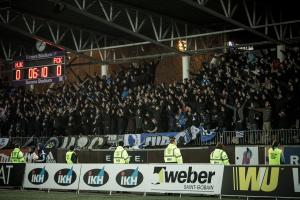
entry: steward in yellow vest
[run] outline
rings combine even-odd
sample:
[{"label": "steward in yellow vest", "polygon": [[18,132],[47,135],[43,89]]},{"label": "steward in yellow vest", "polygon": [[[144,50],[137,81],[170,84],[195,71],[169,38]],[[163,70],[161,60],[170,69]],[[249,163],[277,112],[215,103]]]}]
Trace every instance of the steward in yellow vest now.
[{"label": "steward in yellow vest", "polygon": [[20,145],[18,144],[13,145],[15,146],[14,150],[11,153],[11,157],[10,159],[12,163],[25,163],[25,159],[23,154],[21,150],[20,149]]},{"label": "steward in yellow vest", "polygon": [[66,163],[68,164],[72,164],[77,163],[77,156],[75,152],[74,151],[74,146],[72,145],[66,153],[65,160],[66,158]]},{"label": "steward in yellow vest", "polygon": [[183,159],[179,148],[177,148],[176,144],[176,140],[173,136],[171,139],[170,137],[170,143],[164,151],[164,162],[167,163],[174,163],[181,164],[183,163]]},{"label": "steward in yellow vest", "polygon": [[218,164],[229,165],[230,163],[229,164],[229,159],[226,152],[223,150],[224,148],[222,144],[221,143],[217,143],[216,148],[210,155],[210,163],[213,164]]},{"label": "steward in yellow vest", "polygon": [[123,141],[119,141],[118,146],[114,152],[114,163],[117,164],[128,164],[130,160],[130,159],[127,152],[123,147],[124,143]]},{"label": "steward in yellow vest", "polygon": [[278,165],[283,164],[285,163],[283,154],[282,150],[278,148],[279,144],[275,139],[272,144],[272,146],[268,151],[269,165]]}]

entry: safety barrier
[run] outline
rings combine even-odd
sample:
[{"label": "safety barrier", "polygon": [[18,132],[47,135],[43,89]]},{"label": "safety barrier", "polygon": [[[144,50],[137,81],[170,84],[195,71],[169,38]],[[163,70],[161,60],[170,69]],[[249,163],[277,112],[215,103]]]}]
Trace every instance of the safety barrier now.
[{"label": "safety barrier", "polygon": [[130,164],[126,165],[106,164],[74,164],[70,165],[64,164],[25,164],[7,164],[0,164],[0,187],[17,186],[23,186],[23,188],[33,188],[76,190],[111,191],[119,191],[153,193],[172,193],[229,196],[235,196],[287,198],[300,198],[300,166],[266,166],[262,165],[250,166],[234,165],[228,166],[204,164],[181,164],[183,165],[157,163],[158,164]]},{"label": "safety barrier", "polygon": [[[226,145],[270,145],[274,139],[278,140],[281,145],[300,145],[300,129],[285,129],[265,131],[260,130],[252,131],[226,131],[222,132],[215,130],[202,130],[198,129],[196,133],[194,130],[179,132],[155,133],[130,134],[120,135],[87,135],[47,137],[16,137],[8,138],[11,144],[15,142],[19,142],[23,146],[40,143],[47,144],[47,141],[52,138],[56,138],[58,147],[65,148],[71,143],[76,144],[81,137],[81,142],[85,141],[89,142],[98,140],[99,137],[102,142],[97,148],[107,148],[111,145],[115,144],[118,140],[123,140],[127,146],[137,146],[140,148],[147,148],[165,146],[169,141],[169,137],[176,137],[180,143],[181,143],[185,146],[205,146],[214,145],[218,142],[221,142]],[[1,140],[6,138],[0,138],[0,150],[1,148]],[[110,144],[105,147],[106,143]],[[82,139],[86,137],[87,139]]]},{"label": "safety barrier", "polygon": [[206,142],[202,142],[201,140],[199,144],[204,145],[213,145],[217,143],[218,142],[222,142],[223,144],[230,145],[234,144],[247,145],[270,145],[274,139],[278,140],[280,144],[285,145],[295,145],[300,144],[300,129],[280,129],[276,130],[272,130],[268,131],[257,130],[253,131],[249,130],[245,131],[225,131],[221,133],[216,134],[216,136],[213,140]]}]

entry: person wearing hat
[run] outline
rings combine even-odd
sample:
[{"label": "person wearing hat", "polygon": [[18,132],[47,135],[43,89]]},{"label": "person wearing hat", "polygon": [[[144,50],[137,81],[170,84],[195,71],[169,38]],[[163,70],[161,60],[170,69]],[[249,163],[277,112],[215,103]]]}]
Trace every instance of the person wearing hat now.
[{"label": "person wearing hat", "polygon": [[217,143],[215,150],[210,154],[210,163],[213,164],[219,164],[228,165],[230,164],[229,159],[226,152],[225,153],[224,148],[222,144],[221,143]]},{"label": "person wearing hat", "polygon": [[118,144],[118,146],[114,152],[114,164],[128,164],[130,160],[130,157],[129,157],[127,152],[126,149],[123,148],[124,144],[124,142],[123,141],[119,141]]},{"label": "person wearing hat", "polygon": [[12,163],[25,163],[25,159],[23,154],[21,150],[20,151],[20,146],[17,142],[14,146],[14,149],[11,154],[11,158],[10,158]]},{"label": "person wearing hat", "polygon": [[170,143],[166,148],[164,151],[164,159],[165,163],[174,163],[181,164],[183,163],[183,159],[179,147],[178,149],[176,145],[176,141],[175,137],[171,137],[170,139]]},{"label": "person wearing hat", "polygon": [[65,160],[66,158],[66,163],[68,164],[72,164],[77,163],[77,156],[74,150],[74,146],[72,146],[74,145],[70,146],[68,151],[66,153]]},{"label": "person wearing hat", "polygon": [[272,146],[268,151],[269,165],[278,165],[283,164],[285,163],[284,159],[283,152],[280,148],[279,150],[279,144],[277,140],[274,140],[272,144]]}]

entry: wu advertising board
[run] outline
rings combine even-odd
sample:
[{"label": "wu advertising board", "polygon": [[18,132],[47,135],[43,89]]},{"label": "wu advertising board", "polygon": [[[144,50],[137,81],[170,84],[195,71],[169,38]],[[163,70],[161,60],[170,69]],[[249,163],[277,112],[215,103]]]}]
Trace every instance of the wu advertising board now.
[{"label": "wu advertising board", "polygon": [[6,163],[0,163],[0,187],[9,187],[22,186],[24,173],[25,169],[25,164],[21,163],[20,164]]},{"label": "wu advertising board", "polygon": [[148,165],[141,165],[129,164],[125,165],[107,164],[84,164],[82,166],[80,179],[79,190],[88,190],[111,191],[129,191],[142,192],[146,192],[148,189],[150,178],[148,175],[148,169],[149,169]]},{"label": "wu advertising board", "polygon": [[44,163],[46,164],[26,164],[26,167],[23,188],[38,188],[61,189],[70,189],[77,190],[78,188],[79,179],[81,166],[80,164],[66,165],[68,164],[50,164]]},{"label": "wu advertising board", "polygon": [[222,195],[235,195],[258,196],[267,196],[290,197],[300,197],[300,167],[298,166],[293,167],[291,166],[233,166],[225,166],[224,171],[223,184],[222,191]]},{"label": "wu advertising board", "polygon": [[151,171],[148,172],[148,175],[152,176],[150,188],[150,192],[159,192],[182,193],[189,193],[200,194],[213,195],[220,194],[222,185],[222,181],[224,165],[191,165],[187,164],[179,165],[169,165],[151,164]]}]

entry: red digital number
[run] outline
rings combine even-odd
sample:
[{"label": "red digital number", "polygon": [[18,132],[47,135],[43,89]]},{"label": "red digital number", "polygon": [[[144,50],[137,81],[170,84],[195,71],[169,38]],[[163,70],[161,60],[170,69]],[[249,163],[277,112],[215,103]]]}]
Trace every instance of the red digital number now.
[{"label": "red digital number", "polygon": [[62,74],[62,66],[61,65],[57,65],[56,70],[56,74],[57,76],[61,76]]},{"label": "red digital number", "polygon": [[32,76],[33,73],[32,69],[34,68],[29,68],[28,73],[28,79],[32,79],[33,75]]},{"label": "red digital number", "polygon": [[61,64],[62,62],[62,57],[54,57],[53,59],[53,63],[56,64]]},{"label": "red digital number", "polygon": [[48,77],[48,67],[44,66],[43,68],[42,66],[41,73],[41,77],[45,78]]},{"label": "red digital number", "polygon": [[20,68],[24,67],[24,62],[20,61],[16,62],[14,64],[15,69],[16,68]]},{"label": "red digital number", "polygon": [[20,80],[21,76],[21,70],[16,70],[15,78],[16,80]]},{"label": "red digital number", "polygon": [[38,68],[34,67],[35,68],[29,68],[28,73],[28,79],[36,79],[38,76]]}]

